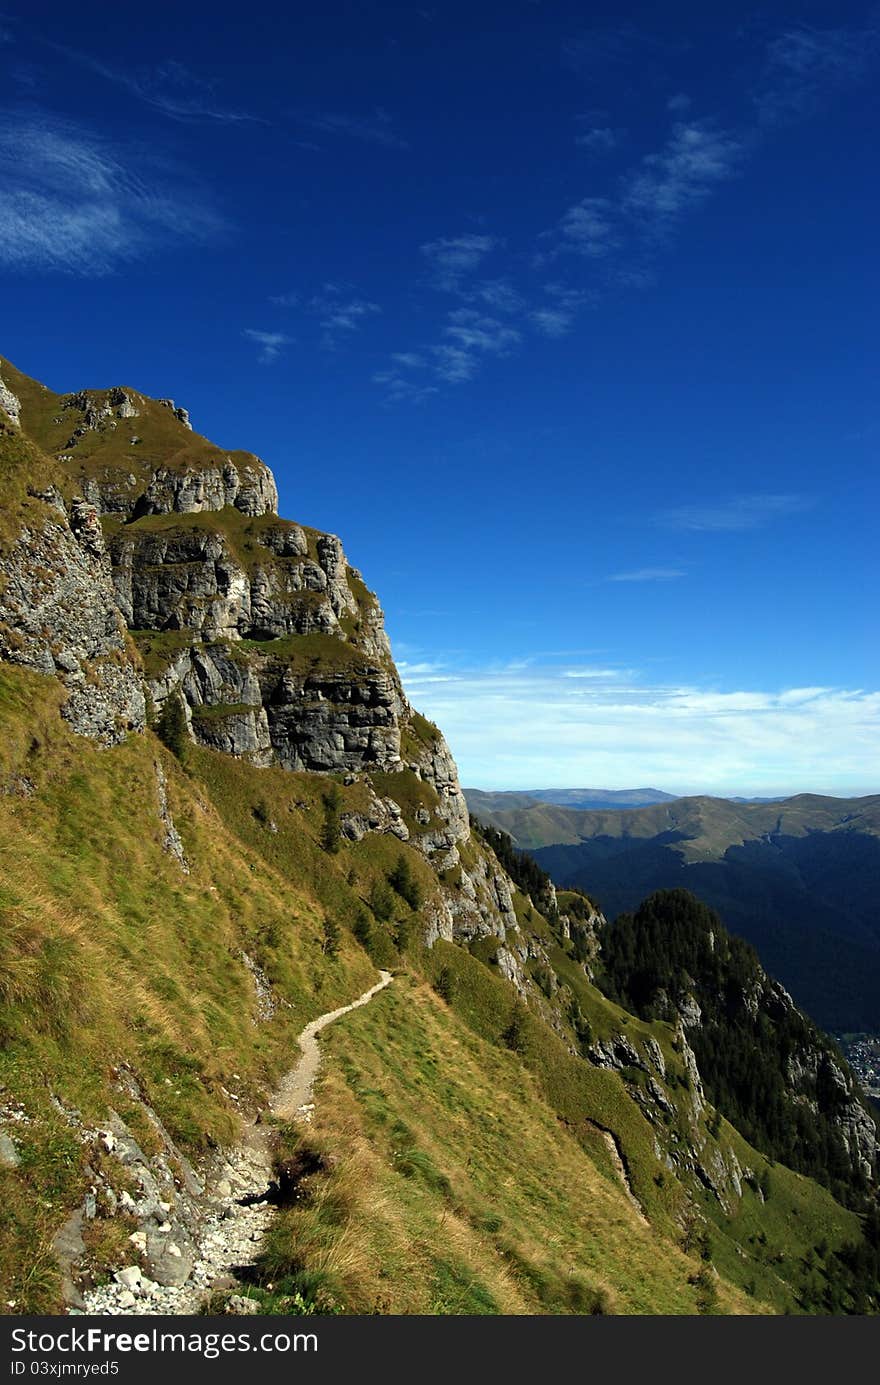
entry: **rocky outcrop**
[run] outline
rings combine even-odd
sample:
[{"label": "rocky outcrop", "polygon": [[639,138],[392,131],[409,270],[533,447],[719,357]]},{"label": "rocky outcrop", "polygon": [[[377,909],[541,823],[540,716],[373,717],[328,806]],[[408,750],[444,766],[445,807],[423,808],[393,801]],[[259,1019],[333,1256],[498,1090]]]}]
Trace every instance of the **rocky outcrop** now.
[{"label": "rocky outcrop", "polygon": [[835,1123],[850,1160],[869,1181],[873,1178],[880,1149],[875,1123],[868,1111],[860,1102],[852,1080],[827,1050],[799,1049],[788,1057],[787,1074],[791,1089],[803,1103],[815,1107],[815,1095],[820,1089],[823,1093],[826,1106],[832,1104],[835,1115]]},{"label": "rocky outcrop", "polygon": [[183,426],[192,432],[192,426],[187,408],[176,406],[174,399],[162,398],[157,401],[160,405],[169,409]]},{"label": "rocky outcrop", "polygon": [[172,690],[179,688],[184,694],[194,736],[199,742],[263,765],[275,763],[292,770],[335,771],[391,770],[400,768],[399,692],[393,676],[352,651],[351,661],[333,667],[340,643],[330,639],[326,663],[317,656],[314,665],[303,665],[271,647],[243,652],[232,646],[196,646],[182,653],[149,687],[159,707]]},{"label": "rocky outcrop", "polygon": [[59,677],[69,693],[62,711],[75,730],[107,744],[116,744],[130,731],[144,728],[145,704],[141,680],[127,649],[124,624],[116,607],[102,535],[95,509],[82,499],[75,499],[68,510],[58,491],[52,488],[36,496],[44,510],[37,522],[24,530],[0,563],[4,580],[0,597],[0,659]]},{"label": "rocky outcrop", "polygon": [[[278,525],[245,538],[245,542],[266,547],[265,561],[256,556],[245,566],[223,528],[185,527],[156,532],[127,525],[109,540],[117,602],[129,626],[134,629],[184,629],[192,631],[194,638],[212,641],[243,638],[267,640],[291,634],[337,633],[342,620],[359,612],[346,576],[346,567],[338,540],[317,543],[317,559],[309,558],[307,540],[299,525]],[[275,544],[285,550],[277,555]]]},{"label": "rocky outcrop", "polygon": [[151,514],[192,513],[221,510],[230,506],[251,517],[277,512],[277,490],[271,472],[258,459],[236,466],[230,458],[218,459],[218,465],[184,469],[158,468],[153,474],[143,494],[137,498],[132,511],[136,518]]},{"label": "rocky outcrop", "polygon": [[0,377],[0,406],[14,425],[20,426],[21,405],[18,398]]},{"label": "rocky outcrop", "polygon": [[163,830],[162,846],[164,850],[176,860],[183,873],[188,875],[190,871],[189,863],[186,857],[182,841],[173,820],[168,802],[167,789],[167,778],[161,765],[157,760],[155,767],[160,822]]},{"label": "rocky outcrop", "polygon": [[[448,830],[449,840],[447,845],[450,850],[457,843],[468,840],[470,834],[469,817],[466,802],[459,781],[457,767],[447,743],[439,732],[430,744],[420,744],[409,762],[409,767],[433,787],[439,799],[438,814],[443,820]],[[428,844],[435,848],[443,843],[438,841]]]},{"label": "rocky outcrop", "polygon": [[370,806],[365,813],[346,812],[341,816],[340,827],[342,835],[352,841],[360,841],[369,833],[375,833],[392,835],[403,841],[410,841],[410,832],[404,820],[400,806],[390,797],[380,798],[370,789]]}]

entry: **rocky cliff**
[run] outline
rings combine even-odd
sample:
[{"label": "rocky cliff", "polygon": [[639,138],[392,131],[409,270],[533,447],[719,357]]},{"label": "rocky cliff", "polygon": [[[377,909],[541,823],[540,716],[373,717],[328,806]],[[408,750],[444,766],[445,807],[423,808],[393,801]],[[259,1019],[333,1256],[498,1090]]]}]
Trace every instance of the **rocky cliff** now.
[{"label": "rocky cliff", "polygon": [[[0,359],[0,404],[11,485],[25,509],[3,560],[6,583],[0,608],[2,656],[60,676],[70,691],[64,713],[77,730],[109,742],[143,726],[145,698],[158,716],[169,696],[181,696],[190,734],[196,742],[263,766],[357,776],[391,773],[403,776],[403,794],[423,799],[409,838],[442,875],[426,924],[429,937],[499,933],[516,921],[504,873],[478,850],[463,864],[458,847],[470,839],[467,810],[453,759],[441,733],[410,707],[392,659],[380,604],[346,557],[340,539],[278,516],[276,484],[268,467],[251,453],[225,452],[194,432],[186,410],[125,387],[55,394]],[[349,818],[348,831],[390,832],[387,810]],[[396,823],[404,818],[393,798]]]}]

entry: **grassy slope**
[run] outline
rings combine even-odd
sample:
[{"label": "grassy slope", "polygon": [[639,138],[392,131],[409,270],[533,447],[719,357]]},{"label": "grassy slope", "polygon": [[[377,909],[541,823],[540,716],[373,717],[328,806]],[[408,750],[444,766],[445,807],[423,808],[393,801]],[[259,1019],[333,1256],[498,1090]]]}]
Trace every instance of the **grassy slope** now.
[{"label": "grassy slope", "polygon": [[[3,1295],[33,1309],[58,1307],[50,1238],[84,1190],[84,1151],[49,1099],[53,1092],[95,1126],[112,1104],[136,1124],[112,1084],[114,1064],[127,1062],[171,1132],[189,1152],[234,1137],[238,1113],[228,1091],[253,1104],[288,1064],[295,1034],[307,1018],[356,994],[376,976],[372,963],[343,927],[339,957],[323,953],[325,918],[353,927],[373,886],[404,852],[426,896],[434,876],[419,854],[391,837],[371,837],[328,854],[319,847],[326,779],[252,767],[231,758],[194,748],[186,774],[150,734],[105,752],[72,735],[57,715],[60,688],[36,674],[0,669],[0,854],[4,927],[0,974],[4,1021],[0,1096],[25,1106],[32,1123],[19,1129],[22,1170],[1,1170]],[[345,1307],[414,1311],[693,1311],[700,1288],[687,1281],[701,1266],[676,1248],[683,1193],[673,1178],[659,1185],[650,1128],[625,1093],[619,1077],[574,1058],[537,1015],[527,1019],[524,1065],[498,1042],[510,1015],[514,992],[498,973],[459,947],[440,943],[429,955],[416,948],[392,992],[331,1030],[320,1126],[340,1163],[317,1197],[302,1207],[295,1255],[279,1223],[277,1260],[314,1281],[327,1271]],[[744,1206],[743,1235],[766,1223],[771,1241],[752,1265],[735,1251],[726,1225],[718,1236],[718,1262],[731,1282],[747,1283],[777,1309],[795,1306],[776,1266],[762,1271],[759,1258],[853,1235],[855,1223],[818,1190],[777,1167],[769,1209]],[[598,1034],[629,1022],[631,1038],[651,1031],[674,1066],[668,1031],[625,1017],[555,958]],[[170,806],[194,869],[189,877],[162,851],[154,763],[160,756],[168,777]],[[252,982],[238,955],[242,948],[258,960],[287,1002],[267,1025],[255,1026]],[[597,1125],[614,1131],[652,1229],[642,1227],[626,1198]],[[454,1006],[445,1006],[419,981],[446,968],[454,975]],[[380,939],[387,961],[395,957],[390,935],[410,912],[400,897]],[[365,807],[363,783],[340,788],[345,809]],[[719,1307],[740,1311],[748,1301],[721,1283]],[[803,1241],[791,1240],[795,1217]]]},{"label": "grassy slope", "polygon": [[[244,451],[222,449],[198,434],[188,430],[167,407],[137,391],[125,388],[140,413],[137,417],[115,421],[117,427],[87,430],[72,447],[66,447],[81,416],[76,410],[63,408],[65,395],[58,394],[20,372],[4,358],[0,357],[0,374],[21,403],[21,423],[24,430],[48,455],[57,456],[63,453],[71,458],[64,466],[73,479],[94,477],[104,480],[130,473],[149,475],[156,466],[173,471],[210,466],[223,466],[228,458],[240,466],[255,463],[253,455]],[[102,405],[108,392],[106,388],[89,392]]]},{"label": "grassy slope", "polygon": [[[329,1056],[319,1088],[317,1124],[307,1137],[326,1149],[346,1151],[318,1196],[281,1215],[267,1265],[269,1274],[294,1270],[286,1289],[308,1286],[359,1312],[541,1313],[546,1312],[696,1313],[701,1287],[690,1282],[701,1266],[641,1220],[612,1173],[603,1171],[544,1097],[540,1081],[509,1052],[484,1040],[422,982],[403,974],[379,1000],[329,1030],[324,1047]],[[756,1305],[724,1283],[718,1283],[719,1311],[754,1312]]]},{"label": "grassy slope", "polygon": [[[304,879],[297,887],[236,835],[202,792],[150,734],[105,753],[69,732],[56,713],[61,689],[41,676],[0,668],[0,828],[2,1054],[0,1058],[0,1098],[22,1104],[32,1121],[21,1129],[22,1171],[0,1170],[0,1257],[3,1299],[27,1303],[33,1310],[59,1305],[48,1241],[84,1188],[85,1153],[49,1099],[53,1093],[94,1126],[121,1100],[112,1087],[113,1064],[127,1062],[170,1132],[190,1151],[233,1138],[239,1121],[229,1091],[252,1103],[288,1065],[296,1034],[308,1018],[357,994],[375,978],[375,969],[361,949],[344,933],[338,958],[323,953],[325,911]],[[162,849],[154,760],[165,766],[170,805],[193,869],[188,877]],[[253,983],[239,955],[243,948],[263,967],[287,1002],[266,1025],[255,1025]],[[24,777],[36,787],[31,796],[13,791]]]}]

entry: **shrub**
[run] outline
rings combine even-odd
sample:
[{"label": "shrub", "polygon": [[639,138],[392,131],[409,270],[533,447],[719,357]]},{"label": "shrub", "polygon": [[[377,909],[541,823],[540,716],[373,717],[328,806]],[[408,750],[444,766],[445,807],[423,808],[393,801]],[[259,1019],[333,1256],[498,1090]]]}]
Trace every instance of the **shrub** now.
[{"label": "shrub", "polygon": [[387,921],[392,917],[394,910],[394,897],[387,883],[381,879],[374,883],[370,893],[369,906],[376,919],[381,922]]},{"label": "shrub", "polygon": [[419,885],[412,875],[409,863],[405,856],[401,853],[393,870],[388,876],[388,882],[413,910],[417,910],[420,906],[422,901],[422,893]]},{"label": "shrub", "polygon": [[334,854],[338,852],[340,840],[340,815],[341,799],[338,787],[334,782],[323,796],[323,823],[321,835],[321,846],[327,853]]},{"label": "shrub", "polygon": [[360,908],[352,930],[355,938],[365,949],[369,950],[373,937],[373,926],[366,909]]},{"label": "shrub", "polygon": [[177,691],[170,693],[164,703],[156,725],[156,732],[162,742],[178,759],[182,765],[186,763],[190,741],[183,701]]},{"label": "shrub", "polygon": [[341,934],[339,926],[335,919],[328,915],[324,920],[324,935],[322,945],[322,953],[334,957],[338,954]]},{"label": "shrub", "polygon": [[504,1044],[513,1051],[522,1054],[526,1047],[526,1035],[525,1031],[526,1011],[522,1003],[517,999],[514,1004],[509,1021],[501,1037]]},{"label": "shrub", "polygon": [[456,986],[456,979],[453,970],[448,966],[444,965],[434,983],[434,990],[447,1004],[451,1004],[455,998]]}]

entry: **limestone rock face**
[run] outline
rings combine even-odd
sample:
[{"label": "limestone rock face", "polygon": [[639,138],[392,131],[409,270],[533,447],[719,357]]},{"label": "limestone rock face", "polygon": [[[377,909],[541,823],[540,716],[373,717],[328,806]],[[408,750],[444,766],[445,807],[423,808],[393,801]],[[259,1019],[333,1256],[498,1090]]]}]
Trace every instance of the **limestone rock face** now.
[{"label": "limestone rock face", "polygon": [[250,545],[247,564],[240,558],[223,527],[181,526],[157,531],[132,525],[122,526],[109,540],[116,599],[129,627],[139,630],[172,628],[191,631],[194,637],[210,641],[245,637],[265,641],[292,634],[339,633],[342,620],[362,622],[351,642],[377,658],[390,659],[380,611],[373,602],[366,622],[350,587],[347,564],[338,539],[327,534],[316,541],[317,556],[310,558],[307,538],[300,526],[279,520],[276,526],[247,533],[243,543]]},{"label": "limestone rock face", "polygon": [[447,744],[442,734],[438,733],[432,745],[421,746],[412,761],[412,765],[421,778],[432,785],[438,795],[440,802],[439,812],[449,829],[450,847],[469,838],[470,832],[468,809],[459,781],[457,767]]},{"label": "limestone rock face", "polygon": [[69,693],[62,712],[76,730],[110,745],[122,740],[128,731],[144,728],[145,704],[141,681],[126,647],[124,624],[116,606],[101,529],[95,510],[82,499],[74,499],[68,511],[58,491],[53,488],[36,497],[44,508],[38,522],[26,529],[0,563],[5,581],[0,592],[0,659],[60,677]]},{"label": "limestone rock face", "polygon": [[238,467],[229,459],[221,466],[179,470],[161,467],[155,471],[143,495],[138,498],[133,508],[136,517],[153,514],[190,513],[221,510],[228,505],[252,517],[277,512],[278,497],[274,479],[269,469],[257,461]]},{"label": "limestone rock face", "polygon": [[340,826],[342,835],[353,841],[360,841],[370,832],[392,835],[403,841],[410,841],[410,833],[398,804],[389,797],[381,798],[371,791],[369,810],[365,813],[346,813],[342,815]]}]

